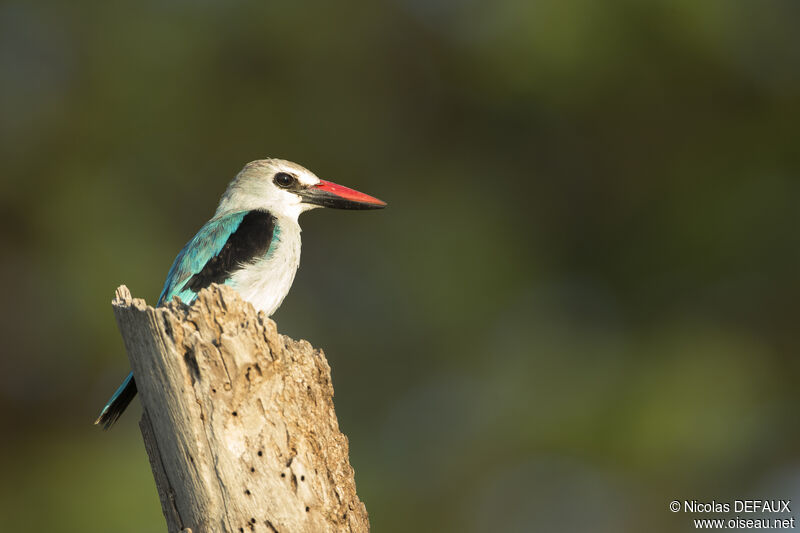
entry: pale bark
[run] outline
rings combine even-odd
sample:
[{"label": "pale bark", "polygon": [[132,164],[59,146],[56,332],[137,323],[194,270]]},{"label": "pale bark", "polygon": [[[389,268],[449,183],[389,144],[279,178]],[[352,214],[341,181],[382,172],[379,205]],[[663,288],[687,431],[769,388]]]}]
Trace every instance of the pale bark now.
[{"label": "pale bark", "polygon": [[349,463],[347,438],[340,432],[333,405],[330,369],[323,353],[304,341],[295,341],[278,333],[274,322],[242,300],[236,291],[222,285],[203,290],[191,307],[175,301],[156,309],[133,297],[125,286],[119,287],[113,305],[145,411],[140,424],[169,532],[282,532],[369,531],[367,511],[355,492],[354,472]]}]

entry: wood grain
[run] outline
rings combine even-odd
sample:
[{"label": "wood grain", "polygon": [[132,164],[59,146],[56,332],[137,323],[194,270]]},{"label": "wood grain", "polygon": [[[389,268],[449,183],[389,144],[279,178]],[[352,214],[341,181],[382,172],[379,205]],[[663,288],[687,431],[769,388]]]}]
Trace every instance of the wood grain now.
[{"label": "wood grain", "polygon": [[149,307],[143,300],[133,298],[125,285],[118,288],[112,305],[125,343],[144,410],[141,427],[169,532],[284,532],[369,531],[367,511],[356,493],[353,470],[349,463],[347,438],[340,432],[334,408],[330,369],[323,353],[304,341],[296,341],[278,333],[275,323],[254,308],[229,287],[214,285],[201,291],[191,307],[176,300],[160,308]]}]

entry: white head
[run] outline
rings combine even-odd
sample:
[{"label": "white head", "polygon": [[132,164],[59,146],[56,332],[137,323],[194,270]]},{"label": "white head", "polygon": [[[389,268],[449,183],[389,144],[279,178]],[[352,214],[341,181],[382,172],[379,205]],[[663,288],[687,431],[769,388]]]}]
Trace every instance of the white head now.
[{"label": "white head", "polygon": [[320,179],[310,171],[293,162],[277,159],[265,159],[249,162],[231,182],[222,197],[216,215],[234,211],[265,210],[278,217],[296,220],[302,212],[318,207],[327,207],[347,209],[372,209],[385,207],[385,202],[351,189]]}]

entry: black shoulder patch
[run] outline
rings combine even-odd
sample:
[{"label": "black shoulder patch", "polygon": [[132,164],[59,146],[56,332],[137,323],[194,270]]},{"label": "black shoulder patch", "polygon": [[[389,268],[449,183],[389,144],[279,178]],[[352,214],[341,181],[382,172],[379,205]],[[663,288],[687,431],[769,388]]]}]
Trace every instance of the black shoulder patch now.
[{"label": "black shoulder patch", "polygon": [[275,217],[265,211],[250,211],[243,218],[237,229],[230,236],[220,252],[206,263],[200,272],[191,277],[183,286],[182,290],[188,289],[197,292],[213,283],[224,283],[241,264],[263,256],[267,253],[272,242],[276,221]]}]

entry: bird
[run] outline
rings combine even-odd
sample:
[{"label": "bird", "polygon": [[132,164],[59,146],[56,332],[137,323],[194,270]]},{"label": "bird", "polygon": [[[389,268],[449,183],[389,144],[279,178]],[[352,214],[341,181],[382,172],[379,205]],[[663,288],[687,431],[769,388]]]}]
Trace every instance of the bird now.
[{"label": "bird", "polygon": [[[319,178],[301,165],[286,160],[269,158],[248,162],[228,185],[212,218],[206,222],[179,252],[168,273],[156,306],[161,306],[176,298],[189,305],[202,289],[214,283],[229,285],[256,308],[271,316],[280,306],[290,289],[299,265],[301,246],[301,229],[297,218],[304,212],[318,207],[356,210],[379,209],[387,205],[384,201],[355,190]],[[130,372],[104,407],[94,423],[108,430],[117,421],[137,393],[134,375]]]}]

